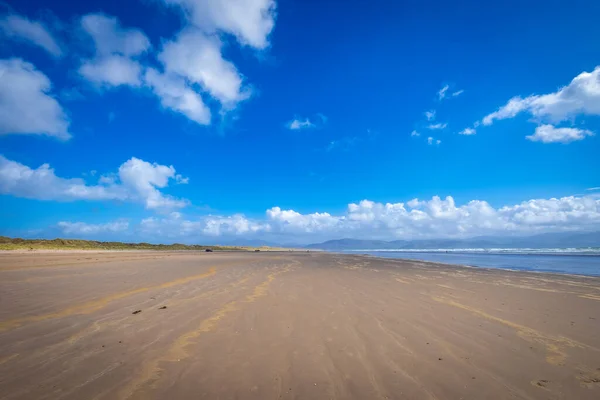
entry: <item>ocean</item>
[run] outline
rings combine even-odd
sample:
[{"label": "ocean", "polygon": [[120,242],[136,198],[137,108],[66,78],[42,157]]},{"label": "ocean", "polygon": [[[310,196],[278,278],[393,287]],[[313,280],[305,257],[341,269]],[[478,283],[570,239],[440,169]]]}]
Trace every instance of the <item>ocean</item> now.
[{"label": "ocean", "polygon": [[477,267],[536,272],[542,272],[596,276],[600,276],[600,249],[437,249],[433,250],[427,249],[402,250],[353,250],[344,252],[351,254],[367,254],[378,257],[404,259],[411,259]]}]

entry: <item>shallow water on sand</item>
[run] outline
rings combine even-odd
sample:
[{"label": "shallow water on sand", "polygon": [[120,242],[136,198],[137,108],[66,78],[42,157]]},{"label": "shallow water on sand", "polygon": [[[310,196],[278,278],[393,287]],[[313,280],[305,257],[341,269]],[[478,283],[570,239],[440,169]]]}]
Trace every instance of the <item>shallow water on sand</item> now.
[{"label": "shallow water on sand", "polygon": [[367,254],[379,257],[405,259],[411,259],[469,266],[527,271],[561,273],[595,276],[600,276],[600,255],[547,254],[520,254],[486,253],[455,252],[423,251],[403,251],[399,252],[391,251],[374,251],[362,250],[347,252],[354,254]]}]

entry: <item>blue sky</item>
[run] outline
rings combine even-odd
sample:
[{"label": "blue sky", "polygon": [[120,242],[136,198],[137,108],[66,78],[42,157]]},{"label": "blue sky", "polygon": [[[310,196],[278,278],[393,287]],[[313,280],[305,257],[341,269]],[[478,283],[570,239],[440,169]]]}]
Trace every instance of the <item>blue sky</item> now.
[{"label": "blue sky", "polygon": [[29,237],[61,236],[104,239],[222,243],[234,240],[260,239],[286,243],[301,243],[344,237],[384,239],[519,234],[572,230],[594,230],[600,228],[600,200],[594,188],[600,186],[600,92],[599,3],[588,1],[509,1],[501,3],[412,1],[404,2],[153,0],[123,1],[49,2],[33,1],[3,3],[0,18],[0,234]]}]

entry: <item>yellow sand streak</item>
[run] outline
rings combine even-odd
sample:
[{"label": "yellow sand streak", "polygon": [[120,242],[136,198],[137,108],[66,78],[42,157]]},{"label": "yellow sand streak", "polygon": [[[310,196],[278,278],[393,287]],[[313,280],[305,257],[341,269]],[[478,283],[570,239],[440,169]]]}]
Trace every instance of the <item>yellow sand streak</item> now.
[{"label": "yellow sand streak", "polygon": [[[248,275],[240,280],[229,284],[228,287],[222,287],[204,292],[190,298],[178,299],[171,299],[167,302],[170,307],[179,306],[179,305],[197,301],[206,298],[225,292],[230,288],[234,288],[245,283],[249,280],[251,275]],[[88,335],[101,330],[105,328],[121,324],[123,319],[114,320],[105,322],[94,322],[91,327],[88,327],[74,334],[67,339],[67,343],[71,344],[75,343],[82,338]]]},{"label": "yellow sand streak", "polygon": [[0,332],[10,330],[22,326],[23,324],[61,318],[73,315],[89,314],[103,308],[112,302],[118,300],[131,296],[152,290],[169,288],[175,286],[185,284],[199,279],[203,279],[211,276],[216,273],[216,267],[211,267],[208,272],[171,281],[154,286],[144,287],[118,293],[102,298],[90,301],[67,308],[56,312],[38,315],[17,318],[0,322]]},{"label": "yellow sand streak", "polygon": [[589,299],[600,301],[600,296],[593,294],[583,294],[585,295],[581,295],[578,297]]},{"label": "yellow sand streak", "polygon": [[76,266],[81,266],[81,267],[93,264],[104,264],[118,262],[126,262],[166,258],[169,255],[158,255],[156,256],[135,257],[111,258],[106,258],[89,261],[87,260],[79,260],[75,262],[70,262],[54,263],[25,266],[0,266],[0,272],[9,271],[14,271],[44,268],[56,268]]},{"label": "yellow sand streak", "polygon": [[[239,309],[237,301],[233,301],[226,304],[211,316],[201,322],[197,329],[188,332],[180,336],[171,346],[163,356],[155,359],[144,365],[141,374],[135,379],[131,380],[129,384],[125,387],[118,397],[122,399],[128,399],[132,397],[146,384],[152,383],[158,380],[163,369],[159,365],[164,362],[176,362],[188,358],[189,354],[186,350],[187,347],[195,343],[195,340],[204,333],[212,331],[222,319],[232,312]],[[240,303],[250,303],[266,295],[269,285],[274,281],[276,276],[289,270],[289,266],[278,271],[268,275],[266,280],[255,287],[253,291],[244,298]]]},{"label": "yellow sand streak", "polygon": [[1,365],[9,361],[18,357],[19,357],[19,353],[17,353],[1,358],[0,359],[0,365]]},{"label": "yellow sand streak", "polygon": [[447,299],[439,297],[431,297],[435,301],[462,309],[484,318],[510,327],[516,330],[519,336],[526,340],[535,342],[544,345],[546,349],[546,361],[551,364],[556,365],[562,365],[567,357],[565,347],[578,348],[585,348],[597,351],[599,350],[590,346],[562,336],[554,337],[546,335],[538,331],[520,324],[497,317],[475,308]]}]

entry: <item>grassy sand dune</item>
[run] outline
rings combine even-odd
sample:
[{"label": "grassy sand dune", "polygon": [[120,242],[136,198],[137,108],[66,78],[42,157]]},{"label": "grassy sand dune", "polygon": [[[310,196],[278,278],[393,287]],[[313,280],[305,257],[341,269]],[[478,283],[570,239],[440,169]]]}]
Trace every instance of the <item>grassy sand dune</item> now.
[{"label": "grassy sand dune", "polygon": [[70,239],[64,239],[60,238],[45,240],[47,239],[31,239],[11,238],[0,235],[0,250],[166,250],[170,251],[179,250],[189,250],[202,251],[208,249],[223,251],[253,251],[257,250],[266,251],[282,251],[287,249],[263,246],[263,247],[229,246],[189,245],[177,243],[171,244],[131,243],[117,242],[108,242],[88,240]]}]

